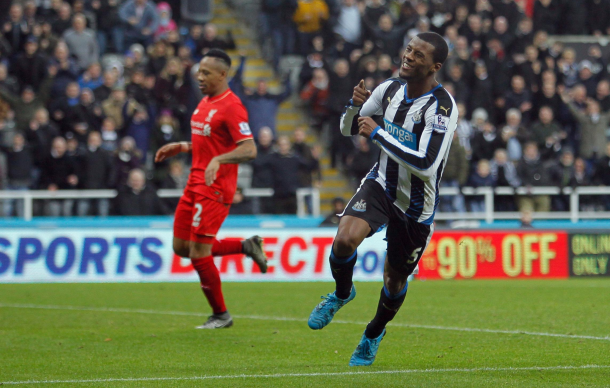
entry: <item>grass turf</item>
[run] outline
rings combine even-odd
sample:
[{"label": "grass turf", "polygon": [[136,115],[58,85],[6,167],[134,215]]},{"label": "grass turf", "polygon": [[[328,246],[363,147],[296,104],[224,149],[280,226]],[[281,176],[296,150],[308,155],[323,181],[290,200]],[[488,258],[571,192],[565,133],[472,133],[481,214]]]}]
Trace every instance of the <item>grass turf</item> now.
[{"label": "grass turf", "polygon": [[[368,320],[373,318],[381,283],[356,283],[358,297],[337,314],[336,320],[355,323],[334,323],[320,331],[310,331],[305,321],[321,295],[333,290],[331,283],[225,283],[224,290],[229,311],[236,317],[234,328],[212,331],[194,330],[194,326],[204,321],[209,310],[197,284],[180,283],[118,284],[52,284],[0,285],[0,383],[48,380],[101,380],[94,382],[29,383],[16,386],[167,387],[213,386],[218,387],[309,387],[318,386],[341,387],[460,387],[469,386],[524,387],[575,387],[610,386],[610,368],[572,369],[541,369],[545,367],[595,365],[610,366],[610,339],[567,338],[525,334],[450,330],[405,326],[409,324],[607,337],[610,333],[610,280],[579,279],[566,281],[417,281],[411,284],[405,305],[389,327],[373,367],[351,368],[346,366]],[[122,378],[170,378],[166,380],[109,381]],[[225,376],[216,379],[186,380],[198,376]],[[79,306],[91,309],[63,309],[48,306]],[[226,377],[241,375],[286,375],[266,377]],[[272,320],[273,316],[296,320]],[[154,311],[186,313],[159,314]]]}]

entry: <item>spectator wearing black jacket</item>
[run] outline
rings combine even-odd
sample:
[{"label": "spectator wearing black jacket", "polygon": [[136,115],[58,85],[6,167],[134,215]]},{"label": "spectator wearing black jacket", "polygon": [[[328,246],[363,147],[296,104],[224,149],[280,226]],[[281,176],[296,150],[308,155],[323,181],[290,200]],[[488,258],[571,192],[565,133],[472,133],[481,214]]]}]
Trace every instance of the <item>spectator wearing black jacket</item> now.
[{"label": "spectator wearing black jacket", "polygon": [[168,209],[158,196],[154,188],[151,184],[147,184],[144,171],[140,169],[132,169],[129,173],[127,185],[119,189],[119,192],[116,198],[116,214],[124,216],[163,215],[169,213]]},{"label": "spectator wearing black jacket", "polygon": [[2,34],[10,46],[13,53],[15,53],[21,50],[27,38],[31,31],[27,23],[23,17],[23,8],[19,3],[14,3],[9,10],[8,16],[2,22]]},{"label": "spectator wearing black jacket", "polygon": [[35,113],[33,118],[26,129],[25,134],[27,141],[34,149],[35,164],[38,168],[42,168],[44,162],[50,155],[52,143],[54,138],[60,135],[60,131],[56,124],[49,120],[49,112],[44,108],[39,108]]},{"label": "spectator wearing black jacket", "polygon": [[265,167],[271,170],[273,178],[273,187],[274,191],[273,198],[273,213],[278,214],[296,214],[297,208],[297,203],[296,192],[299,187],[299,175],[294,172],[302,168],[309,168],[310,172],[315,166],[314,162],[303,159],[292,152],[291,145],[289,138],[285,136],[280,136],[277,141],[278,151],[271,154],[265,159]]},{"label": "spectator wearing black jacket", "polygon": [[36,36],[29,36],[26,41],[25,45],[25,49],[22,53],[17,55],[11,62],[11,72],[19,81],[23,85],[31,85],[35,91],[38,91],[47,74],[47,59],[38,52],[38,44]]},{"label": "spectator wearing black jacket", "polygon": [[[538,145],[534,142],[530,142],[525,145],[522,159],[517,166],[517,174],[523,185],[527,187],[548,186],[550,183],[550,175],[548,172],[547,165],[544,164],[539,154]],[[521,212],[526,210],[546,212],[550,211],[550,197],[547,195],[523,195],[518,197],[518,207]]]},{"label": "spectator wearing black jacket", "polygon": [[377,161],[379,156],[379,148],[371,144],[367,138],[359,136],[357,138],[358,146],[347,158],[347,162],[346,169],[349,173],[352,185],[356,188],[359,186],[361,180],[366,176]]},{"label": "spectator wearing black jacket", "polygon": [[[263,127],[260,130],[256,139],[257,141],[257,157],[251,162],[252,170],[252,188],[271,188],[273,185],[273,174],[271,170],[266,167],[268,157],[273,153],[273,133],[269,127]],[[272,205],[272,200],[268,198],[253,197],[253,211],[255,214],[262,213],[271,213]]]},{"label": "spectator wearing black jacket", "polygon": [[[79,187],[83,189],[92,190],[99,190],[114,188],[115,168],[111,153],[101,148],[102,140],[100,133],[96,131],[89,132],[86,149],[79,159]],[[110,203],[109,199],[99,199],[95,200],[85,199],[80,199],[77,204],[77,212],[79,216],[85,216],[90,214],[91,207],[94,207],[93,215],[102,216],[108,216],[110,208]]]},{"label": "spectator wearing black jacket", "polygon": [[534,25],[534,31],[544,31],[551,35],[557,34],[560,16],[560,12],[557,1],[553,0],[537,0],[534,6],[534,13],[533,17]]},{"label": "spectator wearing black jacket", "polygon": [[[39,184],[40,188],[52,191],[71,189],[76,189],[78,184],[77,170],[71,158],[66,154],[67,148],[66,140],[61,137],[57,137],[53,140],[51,153],[44,163]],[[73,200],[69,199],[61,200],[48,200],[46,203],[46,214],[55,217],[62,216],[66,217],[72,215]]]},{"label": "spectator wearing black jacket", "polygon": [[472,149],[472,162],[477,162],[483,159],[488,160],[492,159],[496,150],[501,148],[505,150],[507,145],[502,137],[491,123],[485,122],[483,125],[482,130],[476,133],[471,143]]},{"label": "spectator wearing black jacket", "polygon": [[120,54],[124,54],[124,36],[118,11],[121,0],[93,0],[90,5],[92,9],[96,12],[97,22],[97,39],[100,55],[102,55],[106,53],[109,41],[112,41],[113,52]]},{"label": "spectator wearing black jacket", "polygon": [[[22,133],[18,132],[13,137],[13,142],[12,147],[0,147],[0,151],[4,153],[6,158],[7,180],[6,190],[26,190],[30,188],[32,184],[32,172],[34,165],[34,157],[32,147],[26,143],[25,137]],[[23,200],[17,200],[9,199],[4,202],[4,215],[8,217],[15,215],[18,217],[23,217]]]}]

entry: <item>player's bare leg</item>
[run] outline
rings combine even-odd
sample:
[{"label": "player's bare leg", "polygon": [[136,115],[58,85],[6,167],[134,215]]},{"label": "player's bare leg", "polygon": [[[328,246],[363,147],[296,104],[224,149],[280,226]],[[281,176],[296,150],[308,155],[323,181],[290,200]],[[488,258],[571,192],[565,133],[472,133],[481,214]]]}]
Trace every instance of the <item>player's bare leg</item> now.
[{"label": "player's bare leg", "polygon": [[335,279],[336,285],[336,291],[323,296],[324,301],[320,302],[314,309],[310,315],[308,322],[309,327],[315,330],[321,329],[330,323],[337,311],[347,303],[355,298],[356,294],[356,290],[352,283],[353,271],[357,258],[357,248],[368,235],[371,230],[368,222],[356,217],[346,215],[341,219],[336,237],[334,241],[329,260],[333,278]]},{"label": "player's bare leg", "polygon": [[384,287],[382,288],[377,310],[376,314],[372,321],[368,324],[359,344],[353,354],[350,360],[350,366],[364,366],[371,365],[374,361],[381,341],[386,333],[385,328],[387,324],[393,319],[403,303],[405,299],[408,286],[408,279],[409,275],[394,270],[386,258],[384,269]]}]

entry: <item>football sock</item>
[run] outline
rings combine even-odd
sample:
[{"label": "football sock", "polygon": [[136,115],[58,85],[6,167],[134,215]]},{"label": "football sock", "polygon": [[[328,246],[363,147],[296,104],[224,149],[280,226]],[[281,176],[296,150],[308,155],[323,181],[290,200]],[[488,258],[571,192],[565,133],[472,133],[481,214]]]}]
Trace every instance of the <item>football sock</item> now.
[{"label": "football sock", "polygon": [[236,240],[218,240],[214,239],[212,250],[212,256],[223,256],[233,254],[238,254],[243,253],[243,245],[242,241]]},{"label": "football sock", "polygon": [[379,337],[388,323],[393,319],[403,303],[405,299],[408,286],[408,282],[399,294],[390,294],[385,286],[382,288],[377,311],[374,318],[367,326],[365,332],[366,338],[373,339]]},{"label": "football sock", "polygon": [[333,250],[331,248],[331,253],[329,259],[332,275],[336,283],[336,290],[335,295],[341,299],[347,299],[351,293],[353,270],[357,260],[357,251],[353,252],[350,256],[344,257],[340,257],[335,255]]},{"label": "football sock", "polygon": [[192,259],[192,263],[199,276],[202,290],[206,297],[215,315],[216,314],[226,313],[227,310],[224,302],[224,298],[222,293],[220,276],[218,270],[215,266],[212,255],[205,257]]}]

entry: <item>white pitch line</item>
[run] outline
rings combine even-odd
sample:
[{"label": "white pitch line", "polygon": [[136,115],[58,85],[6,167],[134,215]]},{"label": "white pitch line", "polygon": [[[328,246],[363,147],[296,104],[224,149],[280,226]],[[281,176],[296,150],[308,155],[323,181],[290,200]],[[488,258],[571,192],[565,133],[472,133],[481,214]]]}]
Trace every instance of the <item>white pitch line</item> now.
[{"label": "white pitch line", "polygon": [[550,371],[563,370],[609,369],[610,365],[584,365],[580,366],[514,367],[502,367],[494,368],[490,367],[459,369],[460,368],[395,370],[385,371],[369,371],[335,372],[303,373],[265,374],[254,374],[196,376],[188,377],[160,377],[126,378],[91,379],[75,380],[36,380],[0,382],[0,385],[46,384],[67,384],[71,383],[75,384],[96,383],[119,382],[169,381],[185,381],[223,379],[273,378],[302,377],[327,377],[361,375],[398,374],[410,374],[451,373],[496,372]]},{"label": "white pitch line", "polygon": [[[181,316],[191,316],[204,317],[210,315],[202,313],[178,311],[164,311],[140,309],[100,307],[75,306],[24,304],[16,304],[0,303],[0,308],[12,308],[35,309],[84,311],[109,312],[162,315]],[[518,334],[534,336],[595,340],[610,341],[610,336],[602,337],[598,336],[552,333],[515,330],[490,329],[428,325],[396,323],[390,323],[390,326],[395,327],[438,330],[503,334]],[[298,322],[304,322],[304,318],[249,315],[234,315],[233,318],[260,320]],[[332,320],[332,323],[339,324],[350,324],[365,325],[369,322],[359,321]]]}]

